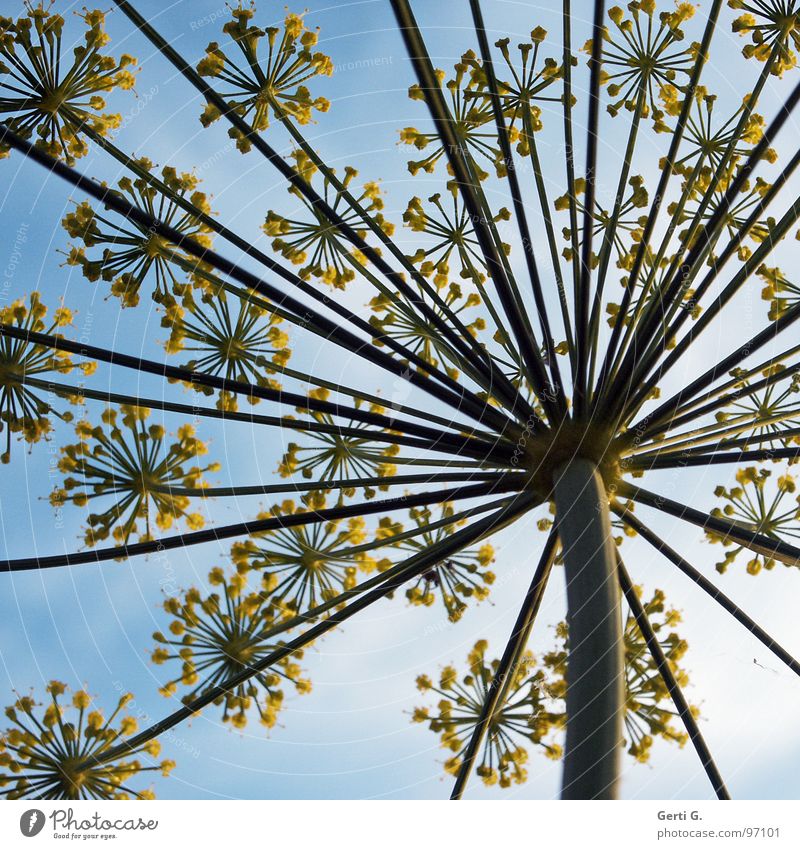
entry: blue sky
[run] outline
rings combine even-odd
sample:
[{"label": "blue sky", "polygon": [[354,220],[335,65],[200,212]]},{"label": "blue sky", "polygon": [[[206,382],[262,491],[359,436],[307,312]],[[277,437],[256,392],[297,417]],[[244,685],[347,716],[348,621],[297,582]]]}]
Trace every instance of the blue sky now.
[{"label": "blue sky", "polygon": [[[445,754],[434,735],[409,720],[418,699],[415,675],[464,658],[477,637],[487,637],[499,657],[544,539],[530,519],[498,535],[497,582],[490,599],[451,626],[440,608],[410,608],[401,597],[379,604],[309,650],[305,664],[315,685],[310,696],[291,696],[272,732],[254,724],[242,733],[223,726],[212,709],[163,739],[165,753],[179,763],[171,778],[154,782],[158,798],[444,798],[450,793],[441,766]],[[0,576],[0,692],[37,690],[53,677],[88,689],[109,706],[122,690],[135,692],[134,710],[144,723],[175,707],[156,693],[167,669],[149,664],[150,633],[167,621],[159,606],[163,594],[204,580],[208,567],[223,563],[227,547],[211,545],[168,556],[54,571]],[[735,797],[796,799],[798,791],[797,683],[794,676],[643,542],[626,541],[624,555],[635,580],[650,590],[660,587],[685,616],[680,632],[688,641],[689,699],[701,708],[701,726]],[[332,101],[331,111],[305,131],[316,148],[337,167],[354,164],[365,179],[382,179],[389,216],[398,221],[409,197],[441,190],[441,180],[407,174],[408,149],[396,145],[400,127],[424,124],[424,108],[405,96],[413,76],[387,2],[305,3],[308,25],[321,27],[320,48],[331,55],[337,73],[317,88]],[[221,122],[204,131],[198,120],[202,105],[193,91],[118,12],[108,18],[112,50],[132,52],[141,62],[135,97],[119,98],[114,106],[123,116],[122,147],[183,170],[197,169],[222,221],[267,249],[260,227],[268,208],[292,209],[281,178],[254,153],[244,157],[231,147]],[[16,156],[1,163],[0,212],[4,236],[0,266],[18,252],[7,292],[13,299],[38,288],[50,305],[62,298],[78,311],[72,334],[86,342],[161,358],[159,316],[145,298],[137,310],[120,311],[103,290],[62,265],[67,236],[57,223],[72,204],[69,187]],[[0,488],[0,527],[6,557],[73,551],[79,544],[77,510],[58,521],[47,503],[58,446],[71,436],[63,427],[49,444],[39,444],[29,453],[19,444]],[[712,568],[720,554],[691,526],[659,518],[657,529],[793,652],[800,651],[793,596],[798,575],[782,566],[753,578],[740,567],[719,578]],[[204,421],[199,429],[224,467],[213,483],[271,482],[287,436],[271,431]],[[650,765],[625,764],[623,795],[630,798],[709,798],[711,791],[692,750],[657,743]],[[165,4],[147,1],[137,7],[194,64],[208,41],[220,38],[226,10],[219,0]],[[466,3],[415,4],[436,65],[449,69],[462,50],[474,45]],[[355,356],[294,336],[292,366],[377,389],[390,398],[394,387]],[[765,311],[755,284],[698,347],[693,359],[671,377],[674,385],[736,345]],[[540,23],[550,31],[549,56],[558,53],[559,21],[543,3],[486,2],[485,19],[514,42]],[[734,104],[755,72],[739,60],[740,41],[723,28],[707,76],[722,102]],[[701,470],[648,477],[648,486],[683,502],[710,508],[714,486],[726,476]],[[468,796],[547,799],[557,795],[560,767],[533,753],[527,785],[503,792],[472,783]],[[561,572],[555,571],[530,646],[535,651],[548,648],[564,611]],[[604,118],[600,158],[600,190],[613,191],[625,128]],[[111,376],[101,367],[93,385],[160,396],[165,387],[144,375]],[[254,515],[263,502],[251,497],[209,506],[213,521],[227,523]],[[562,154],[556,116],[554,133],[542,137],[551,159],[545,169],[552,192],[561,184]],[[79,170],[110,181],[119,178],[118,166],[99,152],[79,161]],[[642,173],[653,178],[664,139],[650,136]],[[260,3],[259,23],[282,17],[284,3]],[[363,291],[346,293],[348,306],[367,316]],[[767,115],[786,90],[769,86],[764,98]],[[502,187],[489,183],[492,202],[507,203]],[[270,142],[286,153],[286,139],[271,130]],[[3,14],[18,14],[19,4],[2,0]],[[576,1],[575,13],[589,15],[589,0]],[[406,248],[410,234],[398,228],[397,240]],[[55,7],[66,17],[72,6],[61,2]]]}]

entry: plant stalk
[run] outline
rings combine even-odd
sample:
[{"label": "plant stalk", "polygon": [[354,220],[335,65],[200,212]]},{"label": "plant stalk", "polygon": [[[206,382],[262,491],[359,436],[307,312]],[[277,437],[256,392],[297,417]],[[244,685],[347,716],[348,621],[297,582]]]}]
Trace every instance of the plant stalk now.
[{"label": "plant stalk", "polygon": [[601,475],[592,461],[576,456],[559,469],[554,476],[554,494],[557,526],[562,545],[567,585],[569,648],[566,703],[567,727],[561,795],[563,799],[613,799],[617,797],[622,734],[624,695],[622,628],[616,568],[616,556],[611,527],[608,499]]}]

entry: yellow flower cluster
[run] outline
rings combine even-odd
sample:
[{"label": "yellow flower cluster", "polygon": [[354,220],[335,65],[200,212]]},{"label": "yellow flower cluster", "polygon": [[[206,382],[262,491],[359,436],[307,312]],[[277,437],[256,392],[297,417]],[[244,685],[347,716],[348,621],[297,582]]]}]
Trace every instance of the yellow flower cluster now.
[{"label": "yellow flower cluster", "polygon": [[[73,362],[70,354],[24,340],[7,337],[0,349],[0,431],[6,431],[6,446],[0,457],[2,463],[9,463],[13,433],[20,434],[22,439],[32,444],[47,436],[52,431],[51,414],[66,422],[72,421],[72,413],[68,411],[58,412],[42,397],[48,390],[46,386],[38,387],[32,382],[49,374],[67,374],[77,367],[86,375],[93,373],[97,363],[88,361],[77,364]],[[27,303],[21,298],[0,309],[0,323],[30,331],[64,337],[60,329],[72,323],[73,313],[65,307],[58,307],[48,320],[48,309],[42,302],[39,292],[31,292]],[[79,402],[77,397],[69,400]]]},{"label": "yellow flower cluster", "polygon": [[[714,495],[724,501],[724,507],[716,507],[711,510],[711,516],[732,520],[744,530],[754,532],[775,540],[786,539],[796,540],[800,534],[800,496],[796,495],[796,484],[794,478],[786,472],[773,478],[771,470],[751,466],[739,469],[736,474],[737,486],[727,487],[721,485],[715,488]],[[775,566],[775,559],[765,554],[755,554],[743,546],[738,544],[726,534],[707,531],[708,540],[731,549],[715,567],[723,574],[743,551],[750,557],[745,570],[751,575],[758,574],[762,568],[769,570]],[[774,480],[774,485],[768,486],[770,480]]]},{"label": "yellow flower cluster", "polygon": [[[240,4],[231,10],[232,20],[223,25],[223,31],[241,52],[244,62],[237,63],[216,41],[208,44],[205,57],[196,65],[199,75],[219,80],[225,87],[220,93],[243,119],[257,132],[269,127],[271,116],[307,124],[312,120],[313,111],[326,112],[330,103],[325,97],[313,97],[306,83],[313,77],[333,75],[333,66],[329,57],[314,49],[318,40],[318,31],[309,30],[300,15],[287,14],[282,27],[261,28],[252,23],[256,6],[245,7]],[[218,109],[209,102],[200,118],[202,124],[207,127],[221,116]],[[229,132],[242,153],[249,152],[251,144],[241,132],[233,127]],[[265,37],[267,41],[267,58],[260,58],[258,54],[260,43]]]},{"label": "yellow flower cluster", "polygon": [[[303,217],[297,219],[284,216],[270,209],[261,230],[272,239],[272,247],[295,265],[300,266],[299,274],[302,279],[315,279],[341,290],[355,278],[356,271],[367,263],[361,251],[353,247],[338,227],[323,210],[308,200],[296,185],[287,190],[299,201]],[[325,175],[320,193],[331,209],[361,238],[366,238],[367,230],[360,214],[345,196],[345,191],[353,197],[356,207],[360,208],[382,232],[389,236],[394,232],[394,225],[386,220],[382,212],[384,205],[380,184],[373,181],[364,183],[360,191],[354,194],[350,188],[359,171],[347,166],[339,189]],[[296,149],[292,154],[294,171],[307,183],[312,186],[318,169],[307,154]]]},{"label": "yellow flower cluster", "polygon": [[[380,293],[371,299],[369,305],[373,313],[369,320],[371,325],[388,337],[400,343],[430,364],[437,367],[441,364],[449,376],[457,380],[461,371],[456,364],[461,361],[459,356],[437,330],[422,316],[400,299]],[[482,304],[481,294],[474,292],[465,295],[462,285],[454,282],[446,283],[446,275],[434,273],[434,282],[441,298],[452,313],[460,319],[469,333],[475,337],[486,328],[486,319],[478,314],[471,319],[461,314],[466,310],[472,310]],[[434,313],[447,320],[444,310],[437,304],[431,304]],[[379,337],[373,341],[376,346],[383,346]],[[420,300],[425,297],[420,287]]]},{"label": "yellow flower cluster", "polygon": [[[711,242],[711,248],[707,261],[710,266],[716,261],[715,246],[726,234],[729,240],[743,235],[755,244],[763,243],[775,229],[777,223],[771,215],[749,224],[750,216],[770,190],[772,185],[758,176],[754,181],[745,181],[740,192],[725,213],[722,220],[723,228]],[[696,219],[705,225],[716,215],[726,196],[727,178],[715,187],[708,202],[711,174],[704,169],[697,178],[688,200],[675,216],[677,223],[692,222]],[[687,246],[694,244],[698,238],[705,238],[704,231],[699,227],[690,239],[690,227],[677,233]],[[737,249],[737,257],[744,262],[752,256],[752,248],[744,242]],[[675,204],[670,204],[668,211],[675,212]]]},{"label": "yellow flower cluster", "polygon": [[[449,558],[434,565],[421,575],[416,582],[406,590],[406,597],[414,605],[432,606],[439,597],[451,622],[456,622],[461,618],[470,601],[480,602],[486,598],[495,579],[495,573],[488,568],[494,560],[494,548],[487,543],[473,549],[464,549]],[[450,537],[466,520],[461,520],[431,528],[430,524],[453,517],[456,509],[452,503],[444,503],[435,518],[431,507],[411,508],[409,515],[416,528],[414,535],[393,544],[392,547],[403,553],[403,558],[422,553]],[[402,523],[383,516],[379,521],[376,537],[379,541],[404,532]]]},{"label": "yellow flower cluster", "polygon": [[[504,695],[490,719],[475,770],[487,786],[498,785],[503,789],[527,780],[526,764],[529,756],[525,743],[532,743],[542,748],[547,757],[557,759],[561,757],[561,747],[551,741],[552,734],[563,727],[563,714],[549,710],[557,697],[550,689],[532,654],[525,651],[506,678]],[[435,709],[420,707],[413,712],[413,721],[424,724],[440,737],[441,746],[451,753],[444,764],[445,772],[456,775],[462,766],[464,752],[472,733],[480,720],[482,708],[500,661],[486,658],[487,640],[478,640],[467,657],[468,672],[460,678],[454,666],[442,668],[437,685],[426,675],[417,676],[417,686],[420,691],[440,696]]]},{"label": "yellow flower cluster", "polygon": [[[144,528],[139,537],[140,541],[152,539],[153,523],[162,531],[169,529],[176,519],[183,519],[191,530],[203,528],[206,519],[200,512],[190,512],[191,498],[183,491],[205,486],[202,474],[220,470],[218,462],[199,466],[198,459],[207,452],[207,445],[197,438],[192,425],[184,424],[178,429],[175,441],[168,444],[165,428],[159,424],[145,424],[151,412],[147,408],[123,405],[118,410],[109,407],[102,414],[103,424],[94,426],[86,420],[78,421],[75,430],[79,442],[62,447],[57,469],[65,475],[61,486],[51,493],[50,500],[55,507],[69,501],[88,511],[85,543],[91,547],[112,535],[117,544],[127,544],[131,536],[138,533],[138,520],[144,519]],[[89,504],[97,499],[114,502],[102,512],[88,512]]]},{"label": "yellow flower cluster", "polygon": [[[179,249],[151,229],[124,218],[113,218],[92,208],[85,200],[62,219],[62,225],[71,238],[82,240],[83,246],[72,246],[67,256],[67,265],[81,268],[85,277],[92,282],[102,279],[110,283],[111,294],[120,299],[123,307],[138,306],[142,286],[148,278],[153,286],[152,298],[166,307],[175,303],[175,296],[186,298],[191,289],[185,278],[191,278],[195,287],[208,288],[204,264]],[[148,184],[142,177],[132,179],[126,176],[118,182],[118,193],[131,204],[157,220],[167,222],[184,236],[189,237],[206,248],[211,244],[210,229],[196,217],[181,209],[175,201]],[[191,173],[180,173],[169,165],[161,170],[161,179],[171,193],[189,201],[202,214],[208,214],[210,210],[207,196],[198,189],[199,179]],[[150,173],[155,166],[148,158],[140,158],[136,165]],[[102,247],[102,253],[95,258],[86,257],[86,249]],[[179,268],[181,277],[176,276],[174,266]]]},{"label": "yellow flower cluster", "polygon": [[[687,81],[698,50],[697,43],[685,48],[679,45],[685,39],[681,26],[694,15],[695,6],[690,3],[676,0],[674,12],[660,12],[657,22],[655,0],[632,0],[627,7],[630,18],[620,6],[610,8],[608,14],[614,26],[613,34],[608,28],[604,28],[603,39],[601,81],[606,84],[609,97],[616,99],[607,106],[608,113],[615,116],[623,108],[643,118],[652,117],[654,129],[658,132],[670,132],[671,128],[665,121],[665,113],[656,97],[660,89],[673,86],[681,76]],[[594,42],[591,38],[584,46],[584,52],[591,54]]]},{"label": "yellow flower cluster", "polygon": [[[648,762],[656,737],[683,746],[689,737],[675,723],[676,716],[669,692],[633,615],[629,610],[623,629],[623,642],[626,686],[624,723],[627,736],[628,753],[639,762]],[[673,629],[682,621],[679,612],[673,608],[667,609],[663,591],[657,589],[643,607],[678,684],[682,687],[688,684],[688,676],[679,664],[689,646]],[[543,657],[543,664],[548,670],[551,692],[559,698],[565,698],[567,686],[566,679],[568,652],[568,629],[565,621],[556,626],[557,648]],[[642,596],[641,587],[634,587],[638,596]]]},{"label": "yellow flower cluster", "polygon": [[[449,280],[451,258],[457,259],[459,276],[480,286],[486,281],[487,265],[476,235],[472,219],[454,181],[449,181],[448,186],[450,198],[445,200],[439,192],[428,198],[428,209],[419,197],[412,197],[403,215],[403,221],[413,232],[426,234],[429,238],[429,245],[418,249],[410,258],[425,277],[432,278],[437,288],[443,288]],[[507,208],[503,207],[492,218],[493,223],[509,221],[511,214]],[[502,243],[502,249],[507,257],[511,249],[509,243]]]},{"label": "yellow flower cluster", "polygon": [[[286,365],[291,355],[288,335],[280,326],[282,318],[256,304],[234,296],[230,299],[223,290],[204,292],[199,300],[185,296],[183,304],[173,303],[167,306],[161,321],[162,326],[169,328],[171,335],[164,346],[169,354],[188,353],[191,358],[183,367],[197,373],[220,376],[226,379],[279,389],[280,383],[268,375]],[[218,409],[234,412],[238,409],[238,394],[220,389],[217,404]],[[209,395],[213,394],[213,388],[190,384],[197,390]],[[251,395],[246,397],[250,404],[258,404],[260,399]]]},{"label": "yellow flower cluster", "polygon": [[744,37],[750,36],[751,42],[743,48],[743,56],[762,62],[772,61],[771,74],[780,77],[788,70],[793,69],[797,63],[796,50],[800,48],[800,8],[795,0],[728,0],[729,7],[742,13],[733,21],[732,31]]},{"label": "yellow flower cluster", "polygon": [[[529,756],[525,743],[533,743],[541,747],[547,757],[559,760],[563,751],[556,738],[566,726],[567,718],[565,709],[568,631],[565,621],[555,628],[557,646],[539,661],[528,651],[524,652],[503,682],[499,702],[490,719],[475,771],[487,785],[499,784],[503,788],[522,783],[528,778],[524,766]],[[461,677],[454,666],[444,666],[436,685],[428,675],[417,676],[417,687],[422,692],[440,696],[435,709],[419,706],[413,713],[412,721],[425,724],[440,737],[441,745],[452,753],[445,763],[446,773],[457,774],[462,765],[465,748],[479,721],[485,700],[492,690],[499,665],[499,660],[487,661],[487,640],[479,640],[467,658],[468,672]],[[689,737],[675,725],[676,715],[667,689],[633,615],[630,611],[625,620],[623,636],[626,681],[625,724],[629,754],[639,762],[647,762],[656,737],[683,746]],[[684,688],[689,678],[679,664],[689,646],[674,630],[681,620],[679,612],[666,606],[664,593],[658,589],[643,606],[678,684]],[[635,587],[638,596],[642,595],[641,588]]]},{"label": "yellow flower cluster", "polygon": [[[85,9],[78,16],[87,27],[82,41],[69,53],[62,49],[64,18],[50,11],[43,1],[35,5],[25,0],[25,14],[15,19],[0,16],[0,98],[6,122],[16,132],[27,138],[36,135],[36,145],[52,156],[62,158],[70,165],[88,153],[86,133],[104,137],[121,125],[121,115],[106,112],[106,94],[115,89],[128,90],[133,88],[135,58],[125,53],[118,59],[100,53],[110,39],[104,30],[105,13]],[[8,155],[9,147],[0,144],[0,158]]]},{"label": "yellow flower cluster", "polygon": [[[76,691],[66,700],[67,686],[59,681],[51,681],[47,688],[50,700],[44,709],[30,696],[21,696],[4,712],[11,725],[0,734],[0,788],[7,799],[39,798],[67,800],[80,799],[153,799],[152,790],[135,790],[127,783],[140,773],[155,771],[167,776],[176,764],[171,760],[155,761],[160,751],[160,743],[154,739],[128,751],[124,759],[107,760],[105,753],[137,731],[137,720],[131,715],[120,715],[133,698],[130,693],[123,696],[107,719],[86,690]],[[136,756],[147,755],[147,767]]]},{"label": "yellow flower cluster", "polygon": [[[275,575],[265,572],[256,586],[248,586],[251,575],[247,570],[227,575],[218,567],[211,570],[208,577],[209,592],[192,587],[180,596],[167,598],[164,603],[165,612],[172,617],[166,634],[157,631],[153,636],[158,645],[150,656],[155,664],[180,663],[181,674],[167,682],[159,691],[166,697],[172,696],[179,686],[190,688],[183,698],[185,704],[245,671],[284,644],[269,634],[284,617],[283,607],[272,598],[279,581]],[[283,682],[290,682],[298,693],[310,692],[311,682],[303,677],[298,661],[303,653],[298,651],[281,659],[272,666],[254,673],[244,682],[228,688],[214,700],[214,704],[223,706],[223,720],[240,729],[246,726],[250,709],[255,707],[261,723],[269,728],[273,727],[284,700]]]},{"label": "yellow flower cluster", "polygon": [[[630,267],[643,234],[643,229],[647,222],[647,215],[638,215],[636,211],[644,209],[648,206],[648,192],[642,176],[634,175],[628,179],[629,190],[620,207],[616,222],[613,221],[612,212],[604,208],[596,197],[591,212],[595,244],[602,244],[606,232],[613,226],[612,239],[617,258],[617,266],[621,268]],[[554,204],[555,211],[568,211],[572,203],[579,215],[583,216],[587,210],[583,200],[586,190],[586,178],[576,178],[572,190],[555,199]],[[571,245],[563,249],[563,257],[569,261],[573,260],[573,233],[571,227],[564,227],[562,231],[564,239]],[[599,254],[592,253],[592,268],[599,263]],[[577,236],[580,245],[581,232]]]},{"label": "yellow flower cluster", "polygon": [[[718,423],[735,427],[741,435],[740,426],[744,423],[751,426],[743,434],[758,438],[758,443],[765,444],[772,442],[788,447],[793,444],[800,444],[800,436],[785,433],[800,426],[800,374],[791,372],[785,365],[777,363],[762,370],[759,376],[749,375],[745,369],[733,369],[730,376],[741,379],[732,387],[731,401],[714,415]],[[756,391],[750,389],[753,376],[757,383],[766,378],[772,378],[770,384]]]},{"label": "yellow flower cluster", "polygon": [[[769,267],[763,264],[757,269],[757,274],[763,282],[762,298],[769,302],[769,319],[774,321],[780,318],[787,310],[800,302],[800,285],[791,281],[779,267]],[[800,232],[797,237],[800,239]]]},{"label": "yellow flower cluster", "polygon": [[[356,430],[359,434],[345,433],[340,430],[329,432],[309,430],[303,432],[310,442],[303,445],[290,441],[278,467],[281,477],[287,478],[299,473],[307,480],[314,478],[319,481],[320,494],[327,490],[324,484],[367,477],[393,477],[398,470],[392,460],[400,452],[397,444],[376,442],[370,435],[375,429],[368,424],[357,420],[338,421],[330,413],[297,407],[298,412],[308,414],[319,423],[332,427],[338,425],[349,430]],[[318,400],[326,401],[331,397],[328,388],[320,387],[310,390],[309,397]],[[378,486],[363,486],[363,493],[366,498],[373,498],[378,490],[384,491],[388,488],[385,483]],[[340,488],[340,501],[355,494],[356,485]],[[370,412],[383,414],[385,409],[376,403],[369,403]],[[357,410],[363,406],[358,398],[350,402]]]},{"label": "yellow flower cluster", "polygon": [[[483,72],[474,52],[468,50],[455,65],[453,77],[445,82],[445,72],[439,69],[435,73],[440,86],[444,86],[455,133],[472,155],[490,163],[498,176],[505,176],[505,167],[493,122],[493,113],[490,98],[482,88]],[[412,146],[418,150],[427,152],[423,159],[408,161],[408,170],[414,176],[421,170],[429,174],[434,173],[437,164],[445,154],[445,147],[437,132],[424,132],[412,127],[405,127],[400,132],[400,143]],[[425,102],[425,94],[418,83],[409,87],[409,97],[413,100]],[[489,174],[481,168],[476,159],[472,158],[471,164],[477,177],[483,181]],[[452,173],[448,163],[448,173]]]},{"label": "yellow flower cluster", "polygon": [[[511,142],[516,141],[518,154],[528,156],[533,142],[532,135],[543,128],[541,103],[561,102],[561,95],[548,93],[549,87],[563,76],[563,69],[554,58],[545,58],[541,67],[538,66],[539,51],[547,36],[546,30],[539,26],[531,31],[529,42],[522,42],[517,45],[520,61],[518,67],[512,59],[509,38],[499,39],[495,44],[501,54],[510,77],[497,81],[498,92]],[[471,81],[478,92],[488,91],[488,81],[481,63],[473,59],[469,61],[474,71]],[[497,167],[499,176],[505,176],[505,164]],[[571,64],[577,64],[577,59],[573,56]]]},{"label": "yellow flower cluster", "polygon": [[[262,571],[273,585],[272,601],[288,615],[300,613],[355,587],[359,569],[369,571],[377,565],[368,552],[366,523],[364,517],[354,517],[347,520],[288,527],[272,531],[254,533],[246,540],[234,543],[231,550],[231,559],[241,574],[253,570]],[[293,516],[326,507],[322,493],[311,493],[299,503],[288,499],[259,514],[258,519]]]}]

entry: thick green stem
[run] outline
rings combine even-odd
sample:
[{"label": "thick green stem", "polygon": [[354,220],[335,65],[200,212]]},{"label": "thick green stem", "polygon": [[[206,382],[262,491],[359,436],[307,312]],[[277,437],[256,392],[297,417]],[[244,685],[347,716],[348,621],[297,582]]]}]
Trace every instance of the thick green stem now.
[{"label": "thick green stem", "polygon": [[576,456],[556,472],[554,482],[556,521],[562,546],[567,586],[569,641],[566,706],[568,716],[562,789],[563,799],[616,799],[622,736],[624,686],[621,618],[616,570],[616,559],[607,497],[603,481],[594,463]]}]

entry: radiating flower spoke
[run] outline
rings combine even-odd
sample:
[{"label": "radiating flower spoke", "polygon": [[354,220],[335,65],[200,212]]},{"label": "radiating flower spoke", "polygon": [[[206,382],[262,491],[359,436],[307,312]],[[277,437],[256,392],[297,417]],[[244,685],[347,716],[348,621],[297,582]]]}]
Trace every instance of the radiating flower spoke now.
[{"label": "radiating flower spoke", "polygon": [[[453,119],[454,132],[475,157],[474,166],[480,179],[488,178],[488,173],[481,167],[480,162],[487,163],[494,168],[497,175],[501,177],[505,171],[495,132],[491,129],[492,113],[489,99],[480,87],[481,77],[480,63],[472,51],[468,51],[454,67],[454,75],[445,82],[445,71],[436,70],[437,83],[446,90]],[[426,152],[422,159],[408,161],[408,169],[413,176],[421,170],[431,175],[447,152],[438,133],[421,131],[413,127],[406,127],[400,133],[400,142]],[[416,101],[424,101],[424,94],[418,83],[409,87],[409,97]]]},{"label": "radiating flower spoke", "polygon": [[[792,273],[800,200],[791,194],[800,160],[789,130],[800,96],[791,79],[800,40],[797,0],[727,0],[700,4],[631,0],[624,8],[595,1],[590,19],[563,3],[559,36],[520,18],[521,44],[468,0],[477,50],[460,51],[452,76],[438,70],[411,0],[389,0],[408,57],[391,74],[426,111],[417,125],[400,128],[400,150],[417,150],[407,168],[426,188],[398,198],[393,164],[381,162],[384,184],[364,178],[323,149],[343,126],[329,124],[325,79],[336,70],[304,16],[287,10],[278,25],[265,25],[252,4],[232,7],[220,41],[195,43],[190,65],[179,39],[165,37],[126,0],[114,0],[125,24],[175,70],[176,97],[202,97],[202,126],[224,122],[233,146],[256,159],[224,188],[252,232],[225,225],[200,186],[219,157],[184,173],[126,149],[130,121],[107,111],[106,95],[133,87],[133,58],[107,56],[104,13],[82,10],[72,53],[64,49],[69,28],[51,8],[26,2],[21,18],[0,18],[0,155],[16,151],[80,194],[63,218],[66,264],[104,287],[103,319],[72,338],[73,310],[11,290],[29,244],[20,226],[0,291],[0,418],[8,463],[14,439],[24,440],[38,463],[43,441],[77,434],[50,449],[57,523],[84,513],[83,549],[47,554],[8,551],[0,572],[41,572],[131,558],[231,544],[204,584],[170,595],[151,659],[166,669],[160,692],[183,703],[140,732],[121,703],[107,722],[80,690],[68,708],[58,681],[41,713],[31,697],[18,697],[0,741],[0,783],[9,797],[147,798],[133,778],[157,752],[156,738],[212,705],[238,730],[253,718],[274,729],[287,694],[311,689],[299,663],[305,649],[377,601],[456,624],[470,606],[485,617],[496,573],[530,585],[500,661],[489,660],[486,640],[476,642],[463,675],[451,666],[417,684],[437,704],[416,709],[413,719],[438,734],[460,799],[474,766],[486,785],[522,785],[533,750],[563,761],[563,798],[617,797],[622,739],[631,758],[646,763],[657,741],[693,745],[718,797],[729,795],[681,688],[688,681],[678,615],[659,590],[641,599],[618,553],[627,535],[649,542],[795,673],[800,664],[721,591],[663,541],[638,515],[672,516],[724,548],[719,573],[744,556],[747,572],[800,564],[800,507],[791,468],[800,458],[799,288]],[[565,566],[567,617],[556,629],[553,648],[534,657],[526,647],[552,565]],[[683,477],[691,466],[724,472],[713,509],[697,509]],[[208,485],[220,463],[203,456],[222,443],[235,469],[268,469],[268,475]],[[362,123],[345,161],[382,152],[365,136],[383,117]],[[539,565],[527,575],[524,539],[538,541],[537,529],[549,534]],[[182,162],[192,154],[177,111],[157,127],[177,134]],[[288,187],[259,206],[255,175]],[[676,476],[671,497],[648,488],[660,469]],[[729,27],[744,39],[744,59],[724,44]],[[708,67],[725,72],[719,97],[709,88]],[[746,303],[755,286],[769,307],[754,313]],[[141,328],[150,310],[159,316],[160,338]],[[514,522],[518,552],[503,538],[494,537]],[[194,428],[202,418],[215,441],[201,441]],[[245,427],[251,430],[252,460],[243,455]],[[573,48],[588,35],[585,66]],[[69,405],[84,407],[76,426]],[[31,179],[27,164],[13,184]]]}]

